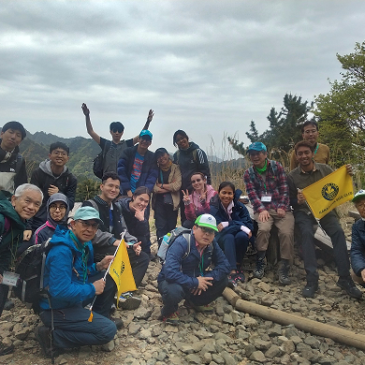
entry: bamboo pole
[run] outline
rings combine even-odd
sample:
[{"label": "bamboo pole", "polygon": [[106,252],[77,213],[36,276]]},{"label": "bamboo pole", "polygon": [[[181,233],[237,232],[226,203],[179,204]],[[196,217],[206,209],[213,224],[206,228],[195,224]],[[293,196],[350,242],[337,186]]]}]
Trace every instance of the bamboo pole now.
[{"label": "bamboo pole", "polygon": [[362,350],[365,350],[365,335],[364,335],[340,328],[318,322],[292,314],[269,308],[258,304],[249,302],[242,299],[230,288],[226,288],[223,292],[224,298],[234,307],[240,311],[269,320],[284,325],[294,324],[296,328],[312,334],[331,339],[335,341],[346,345],[353,346]]}]

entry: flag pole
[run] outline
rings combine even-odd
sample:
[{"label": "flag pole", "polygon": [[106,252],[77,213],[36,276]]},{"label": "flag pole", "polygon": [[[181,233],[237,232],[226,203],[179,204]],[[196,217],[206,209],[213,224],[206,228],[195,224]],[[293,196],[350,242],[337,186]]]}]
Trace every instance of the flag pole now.
[{"label": "flag pole", "polygon": [[[118,251],[120,246],[123,243],[124,239],[125,232],[124,230],[121,234],[121,238],[120,242],[115,251],[113,255],[113,259],[111,260],[105,273],[103,277],[103,281],[106,281],[106,277],[108,274],[110,270],[111,265]],[[98,295],[95,295],[89,309],[90,311],[90,315],[88,321],[91,322],[92,322],[93,317],[92,310],[96,300],[97,296]]]}]

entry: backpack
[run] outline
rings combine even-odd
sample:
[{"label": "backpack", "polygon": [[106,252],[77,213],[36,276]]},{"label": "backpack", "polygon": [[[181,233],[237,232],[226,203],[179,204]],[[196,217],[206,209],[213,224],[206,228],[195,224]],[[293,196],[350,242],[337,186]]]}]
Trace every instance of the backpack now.
[{"label": "backpack", "polygon": [[20,275],[16,286],[12,287],[15,294],[22,302],[31,303],[35,313],[40,313],[39,301],[42,296],[46,296],[50,301],[50,297],[47,289],[43,285],[44,273],[46,258],[48,253],[52,247],[49,243],[51,239],[51,238],[41,244],[32,245],[25,251],[21,255],[16,263],[15,272]]},{"label": "backpack", "polygon": [[97,155],[93,161],[93,171],[95,176],[101,179],[102,179],[103,173],[104,162],[105,156],[109,149],[110,149],[111,143],[110,141],[106,141],[104,147],[104,149]]},{"label": "backpack", "polygon": [[183,260],[187,258],[190,253],[191,247],[190,248],[191,229],[189,229],[182,227],[178,227],[173,230],[164,236],[158,251],[156,255],[160,258],[160,262],[163,264],[165,262],[168,250],[179,236],[183,235],[183,237],[187,240],[188,244],[188,248],[183,257]]}]

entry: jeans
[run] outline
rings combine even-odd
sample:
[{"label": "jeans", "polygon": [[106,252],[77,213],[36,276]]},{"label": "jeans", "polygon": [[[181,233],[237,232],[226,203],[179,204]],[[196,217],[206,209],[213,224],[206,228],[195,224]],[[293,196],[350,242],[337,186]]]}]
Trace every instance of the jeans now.
[{"label": "jeans", "polygon": [[189,289],[187,289],[180,285],[176,283],[169,283],[168,281],[164,280],[158,283],[158,289],[162,297],[162,300],[164,305],[161,312],[162,316],[166,317],[178,310],[178,305],[181,300],[186,299],[191,303],[196,306],[200,306],[205,305],[210,303],[220,296],[223,291],[227,285],[227,277],[223,277],[220,281],[213,281],[213,286],[209,286],[207,290],[202,292],[200,295],[192,295]]},{"label": "jeans", "polygon": [[236,270],[237,264],[241,264],[248,247],[249,239],[247,233],[240,231],[234,235],[232,234],[226,234],[219,240],[219,244],[220,244],[230,265],[230,270]]},{"label": "jeans", "polygon": [[[296,223],[298,226],[300,231],[303,253],[304,266],[307,274],[307,283],[314,283],[318,282],[317,261],[316,261],[313,225],[315,224],[315,219],[310,215],[303,211],[296,211],[294,214]],[[333,253],[339,276],[342,277],[348,277],[349,275],[350,263],[347,251],[345,235],[334,212],[330,212],[321,219],[319,220],[322,227],[331,239],[333,247]]]},{"label": "jeans", "polygon": [[177,223],[178,210],[173,211],[173,205],[163,203],[163,199],[159,199],[157,196],[155,207],[154,214],[155,219],[156,233],[158,241],[159,246],[160,246],[163,236],[172,230],[176,227]]}]

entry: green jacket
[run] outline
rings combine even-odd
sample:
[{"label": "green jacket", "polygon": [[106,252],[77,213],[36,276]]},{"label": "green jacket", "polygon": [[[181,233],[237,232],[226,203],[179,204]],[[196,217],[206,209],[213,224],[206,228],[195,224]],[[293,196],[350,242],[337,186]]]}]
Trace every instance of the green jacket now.
[{"label": "green jacket", "polygon": [[[12,257],[16,257],[15,256],[19,243],[21,243],[23,239],[23,232],[25,229],[25,223],[14,209],[11,203],[7,198],[7,194],[0,190],[0,274],[3,274],[4,271],[9,270],[11,263]],[[5,233],[6,222],[5,217],[10,221],[10,228]]]}]

